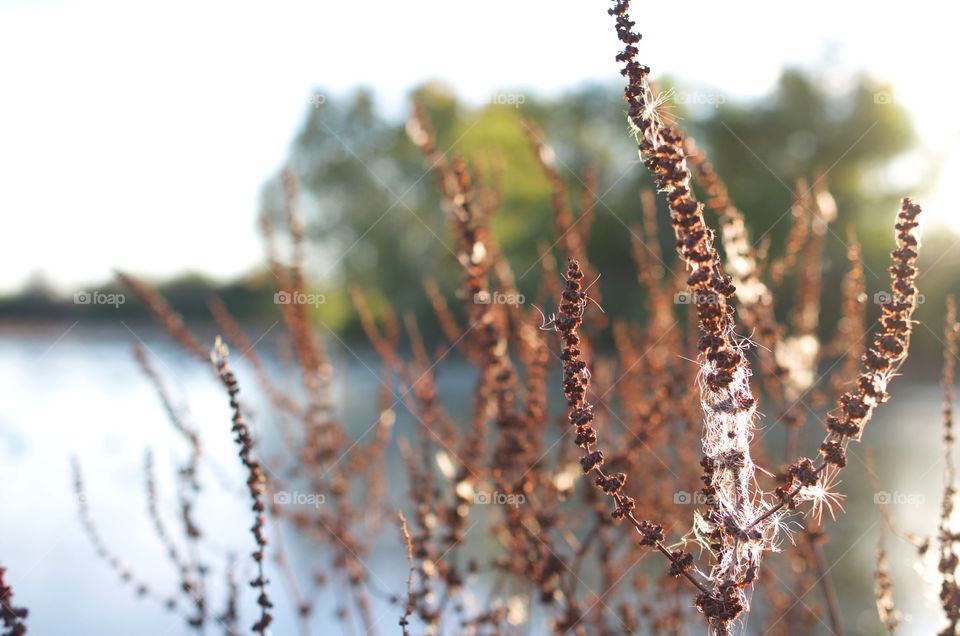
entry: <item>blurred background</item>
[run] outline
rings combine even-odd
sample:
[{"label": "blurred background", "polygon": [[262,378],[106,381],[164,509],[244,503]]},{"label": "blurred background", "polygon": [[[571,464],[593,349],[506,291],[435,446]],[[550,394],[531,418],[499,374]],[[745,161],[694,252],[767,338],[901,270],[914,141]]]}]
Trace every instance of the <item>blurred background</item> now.
[{"label": "blurred background", "polygon": [[[283,202],[278,174],[287,166],[301,179],[310,250],[309,283],[323,299],[312,314],[338,368],[338,408],[346,421],[371,421],[376,368],[349,302],[348,285],[359,284],[370,297],[416,314],[428,339],[439,340],[421,281],[429,274],[450,290],[460,274],[432,178],[403,129],[414,96],[426,105],[442,147],[467,158],[481,175],[502,179],[502,208],[493,225],[522,290],[532,294],[540,282],[539,244],[554,242],[548,187],[523,132],[522,117],[536,122],[556,151],[560,173],[576,191],[588,169],[596,172],[598,198],[589,248],[609,315],[635,317],[644,307],[630,255],[629,227],[639,220],[639,191],[650,184],[626,129],[613,28],[604,2],[371,2],[235,3],[6,2],[0,8],[2,104],[0,158],[5,239],[0,255],[0,463],[0,562],[10,569],[19,601],[31,608],[31,634],[127,634],[132,623],[144,634],[185,634],[177,620],[135,598],[94,555],[80,529],[69,474],[69,456],[78,455],[87,473],[90,505],[103,533],[144,579],[176,584],[146,517],[141,458],[149,445],[163,468],[182,447],[129,353],[132,342],[147,346],[202,429],[215,460],[236,476],[223,398],[209,372],[175,349],[113,272],[118,269],[152,280],[198,333],[214,337],[206,302],[215,295],[224,300],[275,365],[278,310],[258,231],[258,218],[281,219]],[[924,298],[910,361],[869,434],[884,490],[902,494],[892,511],[907,529],[926,535],[935,529],[941,480],[938,379],[944,298],[960,276],[960,215],[951,188],[960,178],[960,88],[943,76],[944,63],[959,56],[954,17],[943,3],[805,3],[802,9],[751,1],[727,5],[695,0],[671,16],[659,5],[636,2],[642,55],[664,95],[662,109],[703,145],[747,220],[756,241],[778,255],[788,231],[795,180],[823,175],[840,210],[828,233],[821,328],[827,338],[837,324],[848,229],[861,240],[871,319],[879,313],[872,294],[887,287],[886,265],[898,199],[908,193],[925,207],[920,285]],[[861,464],[844,476],[848,502],[828,550],[851,633],[880,634],[872,597],[873,551],[880,520]],[[908,634],[929,634],[938,626],[936,591],[924,583],[909,546],[896,546],[890,556]],[[219,501],[214,488],[204,523],[224,530],[222,552],[246,551],[243,507]],[[370,560],[386,590],[401,590],[406,565],[397,546],[383,546]],[[446,377],[452,396],[470,393],[470,379],[453,367]],[[338,601],[323,598],[320,611],[332,615]],[[386,634],[396,622],[389,606],[383,614]],[[665,251],[672,249],[669,225],[659,238]],[[786,313],[792,291],[779,294]]]}]

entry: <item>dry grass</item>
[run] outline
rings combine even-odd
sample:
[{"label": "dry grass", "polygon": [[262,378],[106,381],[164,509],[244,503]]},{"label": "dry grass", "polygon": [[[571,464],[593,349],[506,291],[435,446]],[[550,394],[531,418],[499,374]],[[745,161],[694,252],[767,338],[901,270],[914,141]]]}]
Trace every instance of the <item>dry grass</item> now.
[{"label": "dry grass", "polygon": [[[822,609],[815,603],[798,606],[768,582],[776,575],[803,592],[820,585],[833,633],[842,633],[842,620],[822,552],[827,518],[841,511],[837,483],[850,441],[858,441],[907,355],[917,300],[918,207],[906,198],[897,216],[889,296],[870,346],[864,348],[865,288],[854,236],[843,291],[844,316],[829,347],[817,340],[822,260],[827,225],[838,215],[822,180],[798,190],[786,258],[770,259],[752,244],[748,223],[702,151],[679,129],[661,120],[625,0],[611,8],[620,42],[629,122],[646,167],[669,208],[677,256],[660,254],[654,193],[645,192],[635,222],[633,254],[648,304],[645,317],[605,318],[599,307],[601,296],[588,249],[593,204],[592,173],[575,206],[547,143],[532,121],[523,125],[551,188],[555,236],[542,238],[543,282],[534,303],[499,304],[488,299],[518,293],[516,280],[490,226],[500,198],[495,181],[477,182],[466,159],[440,150],[425,111],[417,105],[406,131],[435,176],[463,275],[456,291],[423,280],[441,331],[425,340],[414,317],[390,306],[373,308],[362,290],[352,290],[357,315],[381,363],[375,421],[339,422],[332,391],[335,372],[306,304],[281,304],[299,384],[272,376],[247,335],[219,300],[210,304],[224,337],[251,363],[250,387],[260,389],[262,412],[238,400],[239,380],[227,363],[226,347],[218,342],[211,351],[216,374],[230,398],[231,418],[217,435],[233,434],[244,469],[254,544],[254,632],[267,633],[275,598],[294,598],[300,634],[330,632],[330,616],[316,616],[315,593],[337,597],[337,620],[345,633],[385,631],[376,616],[390,603],[403,633],[521,634],[534,626],[558,634],[680,633],[704,628],[717,635],[736,632],[752,611],[770,634],[809,629]],[[244,587],[237,584],[233,561],[223,570],[229,592],[222,612],[211,612],[202,534],[193,522],[199,467],[209,461],[200,435],[172,405],[161,379],[140,349],[137,358],[190,451],[178,475],[181,524],[166,524],[155,504],[157,481],[151,460],[146,469],[153,526],[180,574],[182,593],[159,596],[111,551],[94,524],[77,467],[82,524],[99,556],[142,595],[154,597],[197,629],[241,633]],[[297,178],[287,171],[284,182],[288,205],[284,228],[263,224],[268,260],[281,294],[309,293]],[[473,367],[476,377],[469,417],[451,415],[436,382],[439,365],[457,357]],[[267,543],[267,522],[298,533],[330,561],[307,588],[279,542]],[[199,360],[210,354],[175,311],[145,283],[123,276],[179,345]],[[374,545],[386,542],[408,559],[407,583],[385,593],[365,565]],[[839,393],[835,408],[823,414],[825,440],[809,459],[801,454],[799,432],[819,395]],[[952,471],[940,531],[945,593],[956,628],[955,537],[944,525],[952,510]],[[246,423],[253,417],[262,431],[274,426],[291,460],[267,458]],[[783,429],[787,452],[780,460],[755,436],[762,414]],[[774,313],[773,291],[786,279],[797,283],[791,322]],[[403,459],[407,500],[398,503],[385,470],[390,455]],[[275,495],[298,488],[322,496],[323,506],[292,507]],[[892,588],[884,568],[877,577],[880,607],[892,617]],[[694,191],[699,190],[721,222],[719,242]],[[414,421],[412,436],[400,437],[392,427],[401,413]],[[822,361],[844,359],[814,385]],[[192,542],[189,555],[177,549],[178,531]],[[494,556],[479,559],[477,548],[493,540]],[[800,528],[804,541],[787,541],[787,527]],[[669,303],[679,289],[687,292],[690,303]],[[562,372],[562,385],[550,387],[550,371]],[[674,268],[686,272],[679,282],[669,275]],[[267,581],[272,566],[283,578]],[[11,630],[24,617],[11,613]],[[444,340],[434,353],[426,342]],[[645,559],[651,550],[667,560]]]}]

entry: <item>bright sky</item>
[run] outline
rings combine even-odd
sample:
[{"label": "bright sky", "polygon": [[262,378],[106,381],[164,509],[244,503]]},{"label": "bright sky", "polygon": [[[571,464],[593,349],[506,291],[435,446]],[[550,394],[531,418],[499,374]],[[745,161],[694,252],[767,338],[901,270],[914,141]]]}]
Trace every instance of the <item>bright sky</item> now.
[{"label": "bright sky", "polygon": [[[95,0],[80,3],[24,0],[0,4],[0,87],[0,207],[5,219],[0,257],[0,292],[15,289],[38,271],[65,292],[107,278],[114,267],[159,277],[191,269],[223,277],[239,274],[262,259],[255,224],[259,188],[281,164],[315,86],[342,93],[362,84],[374,88],[392,113],[402,114],[407,89],[427,79],[443,79],[474,102],[486,101],[497,90],[528,88],[549,93],[588,79],[619,81],[613,25],[602,0],[362,1],[238,2],[165,0],[153,3]],[[672,5],[634,0],[634,11],[645,35],[640,51],[655,75],[670,74],[690,84],[717,88],[734,97],[760,94],[771,87],[784,63],[815,64],[829,58],[844,68],[863,68],[895,84],[897,99],[913,111],[928,147],[952,158],[946,180],[960,183],[960,125],[956,113],[960,90],[947,65],[960,59],[956,9],[941,0],[846,2],[812,0],[786,14],[782,3],[754,0],[732,3],[698,0]],[[960,214],[948,208],[944,185],[933,212],[960,225]],[[663,16],[667,5],[681,8],[684,13],[646,24],[643,14]]]}]

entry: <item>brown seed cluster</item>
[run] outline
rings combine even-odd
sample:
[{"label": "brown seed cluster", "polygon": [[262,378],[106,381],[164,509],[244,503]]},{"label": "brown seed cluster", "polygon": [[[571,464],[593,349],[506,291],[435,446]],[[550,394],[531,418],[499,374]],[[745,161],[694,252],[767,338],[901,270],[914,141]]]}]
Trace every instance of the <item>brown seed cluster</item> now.
[{"label": "brown seed cluster", "polygon": [[[652,106],[648,80],[649,68],[636,61],[638,50],[636,45],[642,37],[632,30],[635,23],[628,17],[629,0],[617,0],[608,12],[615,17],[618,37],[625,46],[616,58],[625,65],[621,73],[628,79],[624,94],[628,104],[628,119],[636,134],[641,155],[661,191],[665,192],[671,211],[678,252],[691,270],[687,283],[694,297],[702,333],[698,349],[712,363],[704,378],[711,391],[722,391],[732,383],[736,371],[745,364],[742,353],[730,340],[733,326],[732,309],[726,300],[735,290],[728,275],[723,273],[713,242],[713,233],[704,222],[701,204],[694,198],[690,184],[692,175],[687,165],[682,136],[671,127],[663,125]],[[752,406],[752,398],[737,396],[738,401],[745,400],[744,409]]]},{"label": "brown seed cluster", "polygon": [[754,482],[754,467],[749,444],[753,430],[756,404],[749,383],[749,370],[742,346],[734,342],[733,310],[727,299],[736,291],[731,279],[723,270],[714,242],[714,232],[705,225],[701,204],[693,197],[682,132],[664,124],[656,111],[648,78],[650,68],[637,62],[639,34],[633,31],[634,23],[629,16],[629,0],[616,0],[609,13],[615,17],[617,36],[625,47],[616,57],[623,65],[622,73],[627,79],[624,96],[628,104],[628,120],[638,141],[640,155],[670,207],[677,251],[690,272],[687,281],[699,321],[698,351],[701,357],[703,384],[701,395],[704,411],[703,445],[705,455],[711,460],[703,475],[707,490],[714,495],[708,519],[712,544],[719,549],[713,571],[714,589],[703,593],[697,603],[718,634],[747,606],[741,588],[754,573],[764,548],[765,527],[745,527],[757,523],[759,495]]},{"label": "brown seed cluster", "polygon": [[826,418],[825,423],[828,433],[820,451],[825,463],[841,468],[846,464],[845,445],[851,439],[858,440],[877,406],[888,399],[887,386],[906,356],[913,327],[912,316],[917,304],[918,291],[915,284],[919,239],[917,218],[922,209],[906,197],[896,218],[896,248],[891,252],[892,264],[889,269],[891,277],[891,292],[882,306],[881,328],[861,360],[863,367],[853,390],[844,393],[839,399],[838,408]]},{"label": "brown seed cluster", "polygon": [[608,473],[603,470],[604,459],[603,452],[592,448],[597,441],[597,430],[593,427],[594,415],[593,406],[585,399],[590,383],[590,372],[580,349],[581,340],[578,332],[588,300],[582,284],[584,275],[577,261],[571,258],[568,263],[565,285],[555,325],[562,342],[561,360],[563,367],[563,390],[568,406],[568,420],[576,429],[575,444],[582,449],[580,464],[585,474],[594,474],[594,484],[605,494],[613,498],[616,505],[612,513],[613,519],[626,519],[633,525],[640,538],[640,545],[657,547],[671,562],[670,573],[675,576],[684,575],[701,590],[706,591],[691,575],[693,564],[692,556],[682,551],[669,552],[663,545],[664,531],[660,524],[646,520],[639,520],[635,517],[636,501],[622,491],[628,477],[623,473]]},{"label": "brown seed cluster", "polygon": [[254,440],[243,417],[238,399],[239,385],[227,359],[228,353],[226,346],[217,340],[211,353],[211,360],[230,398],[230,407],[233,413],[231,430],[236,436],[234,440],[239,447],[239,456],[248,474],[246,483],[252,504],[251,509],[254,514],[254,524],[250,529],[257,547],[252,556],[256,566],[257,576],[250,582],[251,586],[258,589],[257,603],[261,611],[259,620],[252,626],[252,630],[265,635],[272,620],[272,615],[269,610],[274,606],[267,593],[268,581],[265,577],[263,565],[267,540],[264,531],[266,507],[264,501],[265,479],[260,463],[252,455]]}]

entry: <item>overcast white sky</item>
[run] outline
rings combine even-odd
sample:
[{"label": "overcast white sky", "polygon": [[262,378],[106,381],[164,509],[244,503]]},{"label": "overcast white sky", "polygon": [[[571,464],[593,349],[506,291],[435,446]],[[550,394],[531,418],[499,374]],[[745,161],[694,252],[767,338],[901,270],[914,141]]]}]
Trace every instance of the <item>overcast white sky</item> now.
[{"label": "overcast white sky", "polygon": [[[392,112],[402,113],[407,89],[427,79],[444,79],[474,102],[484,101],[497,90],[524,88],[553,92],[587,79],[618,81],[617,45],[606,3],[600,0],[395,1],[205,2],[174,0],[153,3],[95,0],[79,3],[27,0],[0,4],[0,208],[4,216],[0,262],[0,291],[13,290],[38,271],[64,291],[107,278],[114,266],[157,277],[192,269],[223,277],[243,272],[262,258],[254,226],[260,184],[280,166],[315,86],[342,93],[362,84],[374,88]],[[634,0],[634,11],[644,35],[641,53],[654,72],[719,89],[734,97],[756,95],[770,88],[784,63],[816,64],[828,49],[844,68],[863,68],[895,83],[898,98],[914,112],[928,145],[957,158],[959,89],[949,66],[959,60],[956,10],[943,1],[865,2],[808,1],[786,14],[784,4],[758,0],[730,3],[696,0],[669,5]],[[650,21],[671,5],[684,11],[660,24]],[[941,218],[958,213],[941,205]],[[954,182],[960,175],[960,165],[953,159]]]}]

